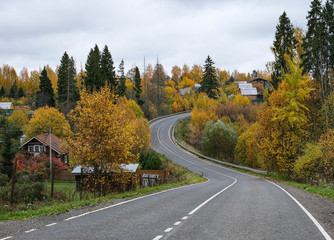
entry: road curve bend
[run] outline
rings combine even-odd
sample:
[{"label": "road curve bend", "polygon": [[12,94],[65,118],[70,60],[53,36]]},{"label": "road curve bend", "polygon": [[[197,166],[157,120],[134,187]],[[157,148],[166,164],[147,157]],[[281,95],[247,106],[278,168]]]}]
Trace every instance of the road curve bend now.
[{"label": "road curve bend", "polygon": [[[302,239],[324,239],[328,240],[332,239],[321,225],[303,206],[286,191],[273,183],[247,174],[241,173],[201,159],[176,147],[171,140],[171,128],[178,120],[191,115],[188,113],[182,115],[172,116],[158,121],[151,124],[151,142],[152,148],[178,164],[183,166],[194,172],[202,173],[210,179],[210,182],[202,185],[201,189],[196,190],[207,194],[204,190],[211,187],[213,199],[203,207],[196,212],[182,227],[173,231],[166,237],[170,239]],[[212,195],[207,195],[208,199]]]},{"label": "road curve bend", "polygon": [[[191,170],[205,175],[209,180],[203,183],[190,185],[155,193],[88,211],[83,210],[78,214],[71,212],[56,216],[42,217],[23,221],[0,224],[0,240],[15,239],[31,239],[35,240],[56,239],[98,239],[137,240],[188,239],[197,240],[217,239],[221,240],[270,239],[330,240],[331,238],[316,220],[306,213],[302,206],[296,202],[285,192],[271,182],[226,168],[208,161],[201,160],[177,147],[172,143],[170,134],[172,126],[179,119],[190,115],[189,113],[165,118],[156,121],[151,124],[151,146],[157,151],[165,155],[171,160]],[[12,230],[3,228],[9,224],[16,226]]]}]

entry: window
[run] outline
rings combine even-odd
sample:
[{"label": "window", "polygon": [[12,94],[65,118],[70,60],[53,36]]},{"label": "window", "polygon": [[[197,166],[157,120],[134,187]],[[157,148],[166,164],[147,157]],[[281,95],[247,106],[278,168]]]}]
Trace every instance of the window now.
[{"label": "window", "polygon": [[69,156],[65,155],[64,160],[64,161],[67,165],[68,161],[68,157]]},{"label": "window", "polygon": [[39,152],[39,147],[40,146],[36,145],[33,147],[35,148],[35,152]]},{"label": "window", "polygon": [[32,146],[28,146],[28,152],[33,152],[34,151],[34,147]]}]

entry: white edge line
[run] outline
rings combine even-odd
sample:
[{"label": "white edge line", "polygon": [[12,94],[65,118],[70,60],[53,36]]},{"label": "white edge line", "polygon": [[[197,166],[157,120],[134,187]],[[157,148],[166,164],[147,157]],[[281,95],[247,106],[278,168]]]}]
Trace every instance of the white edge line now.
[{"label": "white edge line", "polygon": [[327,240],[332,240],[332,239],[329,235],[321,225],[313,216],[303,205],[288,192],[280,186],[276,184],[273,182],[266,180],[271,183],[283,191],[293,200],[297,203],[297,204],[306,214],[312,221],[322,234],[325,238]]},{"label": "white edge line", "polygon": [[235,178],[235,181],[233,183],[226,187],[222,190],[217,193],[205,201],[190,212],[189,211],[188,215],[192,215],[193,214],[202,207],[210,201],[226,190],[234,185],[237,181]]},{"label": "white edge line", "polygon": [[181,224],[181,221],[178,221],[173,224],[176,226],[178,225]]},{"label": "white edge line", "polygon": [[29,233],[35,231],[37,229],[32,229],[25,231],[25,233]]},{"label": "white edge line", "polygon": [[182,220],[186,220],[188,217],[189,216],[184,216],[182,219]]},{"label": "white edge line", "polygon": [[13,236],[7,236],[9,237],[1,238],[0,240],[5,240],[13,238]]},{"label": "white edge line", "polygon": [[147,195],[139,197],[122,202],[105,207],[101,208],[91,211],[75,216],[73,216],[63,220],[63,221],[67,221],[81,217],[86,215],[104,210],[115,207],[121,205],[138,200],[149,197],[153,196],[167,192],[180,189],[187,187],[189,187],[195,185],[208,183],[210,181],[206,181],[206,182],[197,183],[188,185],[181,186],[176,188],[167,189],[162,191]]},{"label": "white edge line", "polygon": [[162,238],[163,236],[164,235],[160,235],[156,236],[153,240],[158,240]]}]

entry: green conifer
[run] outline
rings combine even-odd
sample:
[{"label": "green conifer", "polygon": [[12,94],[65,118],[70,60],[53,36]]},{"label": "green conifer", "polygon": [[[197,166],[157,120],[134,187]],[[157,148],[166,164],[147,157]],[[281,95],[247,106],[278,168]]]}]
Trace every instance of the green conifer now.
[{"label": "green conifer", "polygon": [[204,92],[209,96],[207,97],[216,99],[217,97],[218,90],[219,84],[218,79],[216,75],[215,67],[213,65],[214,63],[210,57],[211,56],[208,56],[205,62],[203,75],[202,79],[201,86],[199,89],[200,92]]},{"label": "green conifer", "polygon": [[97,45],[95,45],[94,49],[91,49],[86,62],[85,67],[87,75],[84,80],[87,89],[91,92],[95,90],[99,90],[105,84],[102,78],[101,71],[101,54]]},{"label": "green conifer", "polygon": [[53,107],[55,106],[54,93],[52,86],[52,84],[50,79],[48,76],[47,72],[46,67],[44,67],[41,73],[40,78],[40,83],[39,87],[40,89],[37,93],[36,105],[37,107],[41,107],[46,106]]},{"label": "green conifer", "polygon": [[105,46],[102,53],[101,60],[101,74],[103,81],[109,85],[112,90],[115,90],[117,85],[114,64],[111,53],[110,53],[108,48],[105,44]]}]

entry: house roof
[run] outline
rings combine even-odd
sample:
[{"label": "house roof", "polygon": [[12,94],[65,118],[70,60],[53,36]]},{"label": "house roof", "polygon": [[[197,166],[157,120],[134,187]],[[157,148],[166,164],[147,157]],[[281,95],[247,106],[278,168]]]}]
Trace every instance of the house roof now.
[{"label": "house roof", "polygon": [[257,89],[255,88],[251,88],[253,89],[240,89],[241,95],[246,96],[252,96],[256,95],[254,96],[258,95],[257,93]]},{"label": "house roof", "polygon": [[[51,143],[51,148],[59,154],[63,154],[67,153],[67,151],[63,145],[63,141],[53,134],[51,132],[51,139],[52,145]],[[44,133],[33,137],[24,143],[21,147],[25,146],[27,144],[33,140],[35,139],[36,140],[45,145],[50,147],[50,137],[48,133]]]},{"label": "house roof", "polygon": [[0,102],[0,109],[14,109],[14,106],[12,102]]},{"label": "house roof", "polygon": [[190,89],[179,89],[180,94],[183,96],[185,95],[185,93],[191,94],[190,93]]},{"label": "house roof", "polygon": [[252,82],[256,82],[261,81],[268,82],[268,80],[261,78],[256,78],[249,81]]},{"label": "house roof", "polygon": [[[136,172],[138,168],[139,164],[138,163],[136,164],[121,164],[120,167],[127,172]],[[80,166],[75,167],[71,173],[73,175],[80,175],[81,173],[82,166],[78,165]],[[88,173],[92,173],[94,171],[94,167],[84,167],[85,171],[84,170],[83,175],[87,175]]]}]

